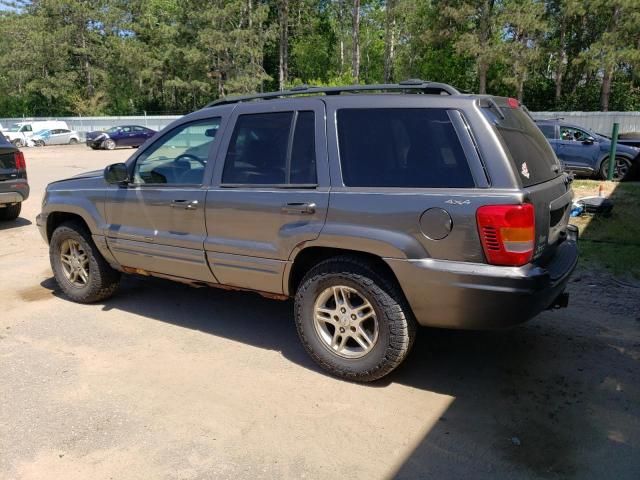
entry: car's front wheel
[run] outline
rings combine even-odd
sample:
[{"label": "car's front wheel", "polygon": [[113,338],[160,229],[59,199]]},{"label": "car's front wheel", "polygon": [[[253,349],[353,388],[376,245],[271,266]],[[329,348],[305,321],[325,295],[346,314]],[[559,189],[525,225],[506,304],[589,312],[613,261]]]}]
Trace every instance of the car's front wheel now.
[{"label": "car's front wheel", "polygon": [[108,139],[104,141],[103,145],[105,149],[109,150],[113,150],[116,148],[116,144],[114,140],[112,139]]},{"label": "car's front wheel", "polygon": [[72,138],[69,140],[69,144],[72,145],[74,145],[78,143],[78,139],[74,138]]},{"label": "car's front wheel", "polygon": [[119,285],[120,273],[112,268],[105,260],[97,249],[85,227],[78,222],[66,222],[57,227],[53,232],[50,243],[50,260],[56,281],[62,290],[71,300],[81,303],[89,303],[103,300],[113,295]]},{"label": "car's front wheel", "polygon": [[[620,181],[626,178],[631,170],[632,164],[631,160],[620,156],[616,156],[613,173],[612,181]],[[600,177],[605,180],[609,179],[608,178],[609,166],[609,159],[603,161],[601,166],[600,173]]]},{"label": "car's front wheel", "polygon": [[24,147],[25,146],[25,142],[21,139],[18,138],[18,139],[13,140],[12,143],[15,147],[20,148]]},{"label": "car's front wheel", "polygon": [[401,364],[409,352],[416,336],[416,323],[403,295],[390,279],[377,273],[369,264],[355,257],[337,257],[320,263],[308,272],[298,288],[295,300],[295,313],[298,332],[305,349],[321,367],[335,375],[349,380],[362,381],[372,381],[385,376]]}]

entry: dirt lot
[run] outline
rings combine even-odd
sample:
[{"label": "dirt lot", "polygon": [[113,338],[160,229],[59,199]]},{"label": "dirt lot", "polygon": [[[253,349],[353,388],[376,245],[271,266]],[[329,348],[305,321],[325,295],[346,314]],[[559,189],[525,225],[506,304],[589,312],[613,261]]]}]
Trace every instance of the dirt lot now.
[{"label": "dirt lot", "polygon": [[46,182],[125,159],[132,151],[94,152],[79,146],[25,149],[32,190],[20,220],[0,228],[0,479],[71,479],[350,478],[591,478],[640,479],[640,286],[582,267],[571,282],[571,308],[543,314],[527,324],[508,331],[484,333],[423,330],[408,361],[385,381],[370,385],[351,384],[324,375],[307,357],[297,340],[290,305],[250,294],[191,288],[158,280],[126,278],[118,296],[101,305],[78,305],[61,298],[51,277],[47,249],[34,224]]}]

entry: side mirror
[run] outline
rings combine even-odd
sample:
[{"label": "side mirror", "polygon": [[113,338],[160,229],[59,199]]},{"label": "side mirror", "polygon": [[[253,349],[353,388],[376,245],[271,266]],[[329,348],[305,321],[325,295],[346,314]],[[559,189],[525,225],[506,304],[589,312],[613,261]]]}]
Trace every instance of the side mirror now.
[{"label": "side mirror", "polygon": [[106,167],[104,171],[104,175],[105,181],[109,184],[116,184],[120,185],[128,183],[130,181],[128,168],[125,163],[116,163],[110,165]]},{"label": "side mirror", "polygon": [[589,137],[584,140],[583,141],[582,143],[586,145],[592,145],[595,141],[595,139],[593,137]]}]

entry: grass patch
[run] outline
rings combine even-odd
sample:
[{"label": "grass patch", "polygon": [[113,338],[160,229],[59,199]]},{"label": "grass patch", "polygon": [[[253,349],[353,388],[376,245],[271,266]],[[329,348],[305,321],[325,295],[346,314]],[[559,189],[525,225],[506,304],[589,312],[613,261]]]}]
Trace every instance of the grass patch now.
[{"label": "grass patch", "polygon": [[630,275],[636,278],[640,278],[640,182],[618,183],[588,180],[575,180],[573,186],[576,200],[582,197],[597,195],[600,185],[602,185],[603,195],[608,197],[615,203],[610,217],[585,215],[571,219],[570,222],[580,228],[580,244],[582,264],[595,264],[606,268],[617,275]]}]

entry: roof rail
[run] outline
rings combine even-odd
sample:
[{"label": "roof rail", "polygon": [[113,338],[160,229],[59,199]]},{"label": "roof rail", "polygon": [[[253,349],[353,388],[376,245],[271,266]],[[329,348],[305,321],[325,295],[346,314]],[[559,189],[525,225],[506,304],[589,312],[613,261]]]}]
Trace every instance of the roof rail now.
[{"label": "roof rail", "polygon": [[460,94],[460,91],[450,85],[443,83],[426,81],[418,79],[409,79],[396,84],[353,85],[338,87],[316,87],[305,85],[299,85],[288,90],[250,95],[224,98],[219,99],[208,104],[205,108],[222,105],[258,100],[263,100],[295,96],[321,94],[328,95],[339,95],[345,93],[352,93],[378,91],[382,92],[387,91],[397,91],[439,95],[444,93],[450,95],[455,95]]}]

